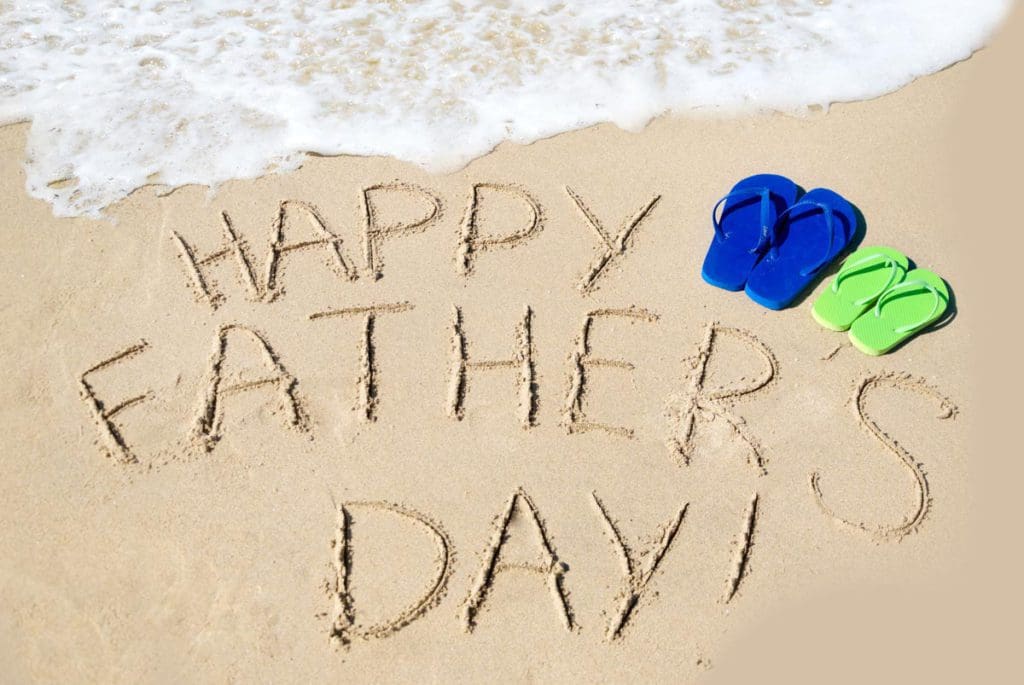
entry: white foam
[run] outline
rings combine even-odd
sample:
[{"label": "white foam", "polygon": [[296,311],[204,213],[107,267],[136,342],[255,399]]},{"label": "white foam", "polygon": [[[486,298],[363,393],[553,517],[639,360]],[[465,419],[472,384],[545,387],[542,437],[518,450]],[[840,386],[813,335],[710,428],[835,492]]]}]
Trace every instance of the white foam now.
[{"label": "white foam", "polygon": [[525,142],[606,120],[633,130],[665,111],[709,110],[731,114],[763,109],[788,111],[877,96],[966,57],[985,42],[1011,6],[1010,0],[411,0],[310,0],[287,2],[260,0],[0,0],[0,123],[31,120],[26,163],[28,192],[51,203],[57,215],[93,214],[146,183],[211,185],[299,165],[303,152],[392,155],[439,171],[458,167],[504,140]]}]

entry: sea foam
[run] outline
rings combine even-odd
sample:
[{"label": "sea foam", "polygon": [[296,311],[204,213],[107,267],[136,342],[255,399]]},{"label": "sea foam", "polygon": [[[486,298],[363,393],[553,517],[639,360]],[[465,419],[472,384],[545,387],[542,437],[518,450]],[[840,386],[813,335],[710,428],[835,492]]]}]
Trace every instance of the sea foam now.
[{"label": "sea foam", "polygon": [[31,121],[26,157],[27,190],[52,204],[56,215],[92,215],[146,183],[210,185],[298,166],[304,153],[390,155],[436,170],[454,169],[505,140],[525,142],[604,121],[635,131],[659,113],[703,111],[726,115],[762,110],[795,111],[881,95],[966,57],[983,45],[1011,6],[1010,0],[306,0],[291,2],[256,0],[0,0],[0,123]]}]

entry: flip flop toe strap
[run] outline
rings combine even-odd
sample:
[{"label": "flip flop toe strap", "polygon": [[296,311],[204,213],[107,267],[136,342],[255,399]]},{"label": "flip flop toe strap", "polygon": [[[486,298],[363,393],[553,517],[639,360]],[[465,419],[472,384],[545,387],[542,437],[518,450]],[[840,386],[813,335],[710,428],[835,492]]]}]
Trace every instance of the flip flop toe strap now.
[{"label": "flip flop toe strap", "polygon": [[[731,235],[725,232],[722,226],[718,211],[726,201],[760,197],[760,215],[761,231],[759,240],[756,246],[748,251],[752,254],[762,252],[772,241],[772,227],[769,223],[769,215],[771,208],[771,189],[764,187],[751,187],[732,191],[720,199],[715,205],[712,212],[712,220],[717,239],[724,241]],[[724,209],[721,216],[724,218]]]},{"label": "flip flop toe strap", "polygon": [[808,200],[803,200],[792,205],[779,215],[776,221],[776,227],[772,232],[777,235],[777,227],[781,226],[784,221],[788,219],[794,211],[805,209],[810,210],[818,209],[824,214],[828,239],[828,244],[823,259],[800,271],[801,276],[806,277],[815,273],[832,261],[832,250],[835,238],[835,231],[832,208],[826,204]]},{"label": "flip flop toe strap", "polygon": [[877,299],[894,285],[899,276],[900,270],[899,263],[889,255],[881,252],[874,252],[852,263],[845,264],[836,276],[830,289],[835,293],[839,293],[841,281],[856,273],[864,271],[876,265],[881,264],[889,268],[889,277],[883,286],[874,292],[853,302],[857,306],[863,306]]},{"label": "flip flop toe strap", "polygon": [[895,333],[905,333],[914,331],[931,323],[934,317],[942,303],[942,297],[934,286],[924,280],[914,280],[901,283],[887,290],[879,299],[874,309],[875,318],[880,318],[883,305],[897,294],[918,289],[930,292],[933,296],[933,306],[928,315],[917,322],[894,328]]}]

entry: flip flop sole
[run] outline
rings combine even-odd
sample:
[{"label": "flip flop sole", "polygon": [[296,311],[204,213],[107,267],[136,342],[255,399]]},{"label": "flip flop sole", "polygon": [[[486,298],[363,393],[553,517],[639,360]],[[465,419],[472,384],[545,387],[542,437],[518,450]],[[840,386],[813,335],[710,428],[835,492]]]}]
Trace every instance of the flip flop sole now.
[{"label": "flip flop sole", "polygon": [[811,311],[812,316],[817,323],[824,328],[838,332],[844,332],[848,330],[849,326],[843,327],[832,322],[832,321],[825,318],[813,307]]},{"label": "flip flop sole", "polygon": [[811,311],[814,319],[825,328],[836,331],[847,331],[855,320],[873,305],[887,285],[892,286],[902,281],[909,266],[909,260],[904,254],[894,249],[882,246],[859,248],[849,255],[835,278],[840,278],[844,271],[877,255],[887,257],[895,262],[897,271],[894,276],[891,266],[881,259],[876,262],[867,262],[858,270],[850,272],[839,283],[838,289],[834,290],[835,280],[816,298]]},{"label": "flip flop sole", "polygon": [[[882,301],[882,309],[874,308],[866,312],[853,323],[848,334],[851,343],[864,353],[874,356],[883,355],[917,335],[941,318],[948,308],[949,298],[948,287],[941,277],[928,270],[916,269],[907,273],[905,279],[899,286],[906,286],[906,292],[894,292],[891,299]],[[910,285],[917,282],[923,282],[934,288],[935,292],[925,289],[913,290]],[[913,326],[912,330],[904,331],[897,330],[907,326]]]},{"label": "flip flop sole", "polygon": [[[761,240],[761,200],[757,194],[742,198],[726,200],[722,211],[720,223],[722,230],[728,237],[724,240],[716,233],[710,244],[703,263],[701,274],[704,281],[713,286],[730,291],[742,290],[750,273],[761,257],[761,253],[751,252]],[[766,189],[770,192],[769,225],[773,225],[779,215],[796,200],[799,190],[793,181],[783,176],[772,174],[759,174],[741,180],[731,189],[730,194],[745,190]]]},{"label": "flip flop sole", "polygon": [[[832,238],[829,244],[828,223],[823,212],[812,209],[795,212],[777,236],[779,243],[755,267],[747,281],[745,288],[747,295],[758,304],[774,310],[784,309],[792,304],[820,275],[821,271],[844,251],[854,236],[856,229],[856,214],[848,201],[833,191],[826,189],[814,189],[806,193],[799,201],[829,206],[832,216]],[[810,273],[803,273],[809,267],[814,267],[818,262],[822,265]]]}]

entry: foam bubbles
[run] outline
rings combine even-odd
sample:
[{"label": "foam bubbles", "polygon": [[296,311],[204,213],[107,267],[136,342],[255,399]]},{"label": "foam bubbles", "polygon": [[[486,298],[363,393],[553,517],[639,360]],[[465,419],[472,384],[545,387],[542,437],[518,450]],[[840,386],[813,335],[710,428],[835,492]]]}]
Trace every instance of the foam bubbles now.
[{"label": "foam bubbles", "polygon": [[635,130],[660,113],[698,110],[732,114],[768,109],[796,112],[809,106],[875,97],[966,57],[984,43],[1011,6],[1010,0],[398,0],[133,0],[0,0],[0,123],[31,120],[26,163],[28,192],[51,203],[57,215],[94,214],[146,183],[208,185],[298,166],[304,153],[390,155],[436,170],[454,169],[505,140],[524,142],[605,121]]}]

